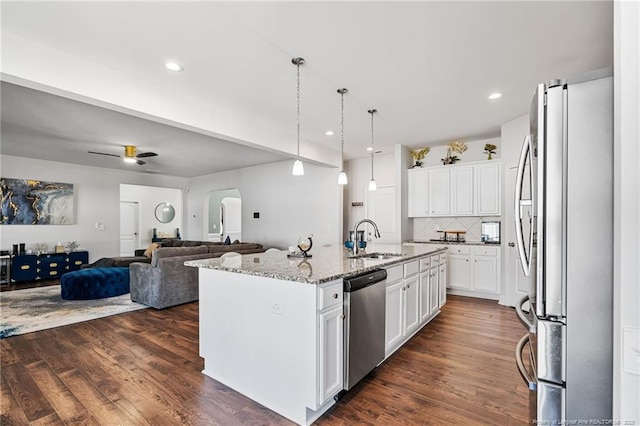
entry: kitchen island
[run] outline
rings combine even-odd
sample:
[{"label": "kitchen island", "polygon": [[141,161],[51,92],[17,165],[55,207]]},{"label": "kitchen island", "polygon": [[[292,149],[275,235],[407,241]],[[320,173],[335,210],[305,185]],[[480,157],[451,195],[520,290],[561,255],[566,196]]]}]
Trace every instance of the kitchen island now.
[{"label": "kitchen island", "polygon": [[[310,424],[335,403],[335,396],[343,389],[344,359],[344,340],[343,279],[379,269],[387,269],[387,325],[388,356],[439,312],[429,301],[435,293],[428,288],[432,262],[437,271],[440,255],[446,248],[439,246],[370,245],[367,252],[393,255],[383,259],[347,257],[348,252],[342,247],[315,248],[308,259],[288,258],[285,251],[189,261],[185,265],[199,268],[200,354],[204,359],[203,373],[299,424]],[[423,275],[425,284],[423,295],[420,291]],[[438,300],[437,279],[435,296]],[[422,304],[427,313],[422,315]]]}]

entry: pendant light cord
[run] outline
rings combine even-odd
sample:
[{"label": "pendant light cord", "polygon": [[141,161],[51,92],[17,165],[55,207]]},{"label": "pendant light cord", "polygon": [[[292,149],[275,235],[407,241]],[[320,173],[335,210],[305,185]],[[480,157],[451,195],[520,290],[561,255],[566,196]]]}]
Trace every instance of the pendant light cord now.
[{"label": "pendant light cord", "polygon": [[300,158],[300,63],[298,60],[297,67],[297,153],[298,161]]},{"label": "pendant light cord", "polygon": [[344,94],[346,91],[346,89],[340,89],[339,91],[341,94],[341,170],[343,170],[344,164]]},{"label": "pendant light cord", "polygon": [[373,116],[376,111],[377,110],[373,109],[368,111],[371,115],[371,178],[373,181],[374,177],[374,126],[373,122],[374,124]]}]

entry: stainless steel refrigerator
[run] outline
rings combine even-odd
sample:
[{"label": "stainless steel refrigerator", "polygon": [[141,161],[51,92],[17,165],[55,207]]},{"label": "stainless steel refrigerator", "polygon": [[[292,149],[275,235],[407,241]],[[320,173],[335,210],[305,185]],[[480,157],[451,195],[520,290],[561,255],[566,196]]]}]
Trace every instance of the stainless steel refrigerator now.
[{"label": "stainless steel refrigerator", "polygon": [[516,362],[530,392],[530,416],[540,424],[569,424],[583,420],[588,424],[612,418],[613,345],[613,79],[608,69],[538,85],[530,111],[530,135],[526,136],[521,151],[516,184],[515,211],[518,248],[525,275],[531,275],[533,292],[519,303],[516,309],[519,318],[528,330],[516,347]]}]

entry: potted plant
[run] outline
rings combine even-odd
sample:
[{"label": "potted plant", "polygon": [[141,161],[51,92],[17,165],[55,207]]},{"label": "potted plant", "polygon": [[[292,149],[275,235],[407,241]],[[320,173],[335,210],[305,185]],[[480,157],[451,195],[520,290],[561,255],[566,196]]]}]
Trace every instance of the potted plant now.
[{"label": "potted plant", "polygon": [[427,154],[429,153],[430,149],[429,147],[427,147],[417,150],[410,150],[410,154],[412,157],[414,161],[414,168],[417,167],[422,167],[422,161]]},{"label": "potted plant", "polygon": [[484,153],[488,154],[488,156],[487,160],[491,160],[492,159],[492,155],[496,153],[496,146],[492,144],[485,144],[484,151]]}]

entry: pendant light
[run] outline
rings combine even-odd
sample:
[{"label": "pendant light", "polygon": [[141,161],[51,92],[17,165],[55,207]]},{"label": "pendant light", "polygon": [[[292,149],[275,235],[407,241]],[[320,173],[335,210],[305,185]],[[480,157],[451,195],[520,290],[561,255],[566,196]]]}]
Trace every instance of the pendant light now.
[{"label": "pendant light", "polygon": [[341,169],[338,176],[338,185],[346,185],[348,182],[347,176],[343,169],[344,165],[344,94],[348,92],[348,89],[344,88],[341,88],[336,91],[341,95]]},{"label": "pendant light", "polygon": [[304,175],[304,169],[303,164],[300,159],[300,65],[304,64],[305,60],[300,57],[294,57],[291,61],[297,68],[297,158],[293,166],[292,174],[295,176],[300,176]]},{"label": "pendant light", "polygon": [[374,137],[373,118],[374,114],[378,111],[375,109],[371,109],[367,112],[371,114],[371,179],[368,186],[369,191],[377,191],[377,185],[374,179]]}]

